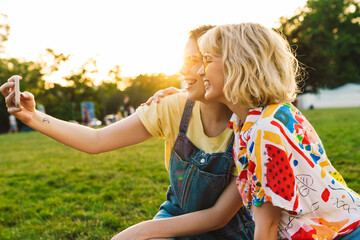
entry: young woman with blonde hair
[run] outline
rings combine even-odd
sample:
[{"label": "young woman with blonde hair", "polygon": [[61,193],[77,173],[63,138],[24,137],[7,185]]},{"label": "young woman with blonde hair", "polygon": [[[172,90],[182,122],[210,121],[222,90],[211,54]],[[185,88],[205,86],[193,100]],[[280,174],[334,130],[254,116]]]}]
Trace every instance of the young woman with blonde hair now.
[{"label": "young woman with blonde hair", "polygon": [[295,98],[298,91],[296,80],[299,69],[299,64],[291,50],[288,43],[279,33],[255,23],[243,23],[218,26],[210,30],[199,39],[199,46],[203,56],[204,65],[197,73],[203,77],[206,93],[204,98],[225,103],[234,113],[232,120],[232,127],[235,134],[234,155],[239,174],[237,183],[243,202],[255,221],[255,239],[259,240],[283,239],[360,239],[360,196],[346,186],[346,183],[330,163],[320,139],[311,125],[301,113],[291,103]]},{"label": "young woman with blonde hair", "polygon": [[180,70],[186,84],[187,95],[181,94],[175,94],[166,98],[159,104],[154,103],[149,106],[139,107],[135,113],[122,120],[103,128],[95,129],[59,120],[36,110],[34,96],[28,92],[22,92],[21,97],[21,108],[17,108],[14,104],[14,79],[10,78],[7,82],[0,87],[0,91],[4,96],[8,111],[29,126],[42,133],[71,147],[87,153],[96,154],[129,146],[145,141],[153,137],[165,138],[165,165],[168,170],[171,184],[167,193],[167,199],[162,205],[153,220],[145,221],[129,228],[116,235],[113,239],[137,239],[175,238],[180,240],[201,239],[207,240],[218,239],[248,240],[253,238],[254,230],[254,223],[250,218],[243,206],[236,188],[236,170],[233,163],[232,154],[232,146],[233,132],[226,128],[232,113],[224,104],[205,100],[204,95],[205,91],[202,80],[197,74],[198,69],[202,66],[202,58],[197,45],[197,39],[213,26],[200,26],[190,32],[189,38],[184,51],[184,63]]}]

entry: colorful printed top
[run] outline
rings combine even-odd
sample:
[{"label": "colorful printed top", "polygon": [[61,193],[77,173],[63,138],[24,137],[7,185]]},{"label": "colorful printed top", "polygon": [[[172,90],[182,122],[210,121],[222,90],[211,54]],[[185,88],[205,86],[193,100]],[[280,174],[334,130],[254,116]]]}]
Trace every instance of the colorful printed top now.
[{"label": "colorful printed top", "polygon": [[290,104],[275,104],[250,110],[243,126],[239,126],[239,118],[234,114],[230,123],[235,133],[234,156],[239,174],[237,184],[245,205],[253,217],[253,205],[258,206],[268,201],[283,209],[279,226],[279,237],[289,239],[333,239],[340,235],[347,234],[360,225],[360,196],[347,187],[343,179],[331,164],[327,157],[321,141],[313,128],[300,111]]}]

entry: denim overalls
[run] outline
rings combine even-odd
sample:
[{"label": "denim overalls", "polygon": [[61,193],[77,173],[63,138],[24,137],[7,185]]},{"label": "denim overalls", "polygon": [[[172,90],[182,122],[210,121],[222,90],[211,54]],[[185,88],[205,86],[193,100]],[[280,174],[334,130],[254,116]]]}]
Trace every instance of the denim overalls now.
[{"label": "denim overalls", "polygon": [[[169,172],[171,185],[167,193],[167,201],[162,204],[158,213],[154,218],[156,219],[176,216],[212,207],[215,203],[229,182],[233,161],[232,149],[233,145],[233,140],[225,152],[209,154],[198,148],[186,137],[187,130],[194,103],[192,100],[187,100],[181,120],[179,133],[171,153]],[[254,235],[254,222],[252,221],[245,208],[241,208],[225,227],[214,231],[194,236],[175,238],[180,240],[198,239],[204,240],[221,239],[253,239]]]}]

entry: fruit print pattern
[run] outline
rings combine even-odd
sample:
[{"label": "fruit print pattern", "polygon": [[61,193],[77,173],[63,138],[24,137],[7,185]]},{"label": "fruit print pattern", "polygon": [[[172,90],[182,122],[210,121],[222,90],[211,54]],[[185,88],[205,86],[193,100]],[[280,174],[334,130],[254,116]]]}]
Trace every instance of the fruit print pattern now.
[{"label": "fruit print pattern", "polygon": [[267,166],[266,165],[267,173],[266,177],[267,181],[267,186],[275,193],[286,200],[290,200],[294,195],[295,180],[292,169],[289,163],[289,159],[284,151],[270,144],[266,144],[265,146],[267,150],[267,155],[269,156]]},{"label": "fruit print pattern", "polygon": [[244,204],[253,217],[254,211],[254,206],[258,206],[268,201],[282,209],[281,219],[279,225],[279,237],[287,239],[325,239],[329,240],[350,232],[359,227],[360,223],[360,195],[349,189],[341,176],[332,165],[315,130],[297,108],[290,104],[275,104],[250,110],[245,122],[241,127],[239,117],[234,114],[231,120],[231,125],[235,135],[233,154],[239,174],[237,181],[238,189],[242,197]]}]

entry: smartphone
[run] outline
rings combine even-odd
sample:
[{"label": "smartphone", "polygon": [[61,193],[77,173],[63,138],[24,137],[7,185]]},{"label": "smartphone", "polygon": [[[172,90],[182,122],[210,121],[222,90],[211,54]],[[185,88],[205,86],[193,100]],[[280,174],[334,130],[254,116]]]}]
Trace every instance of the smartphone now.
[{"label": "smartphone", "polygon": [[16,107],[20,107],[20,83],[19,76],[14,76],[15,90],[15,105]]}]

